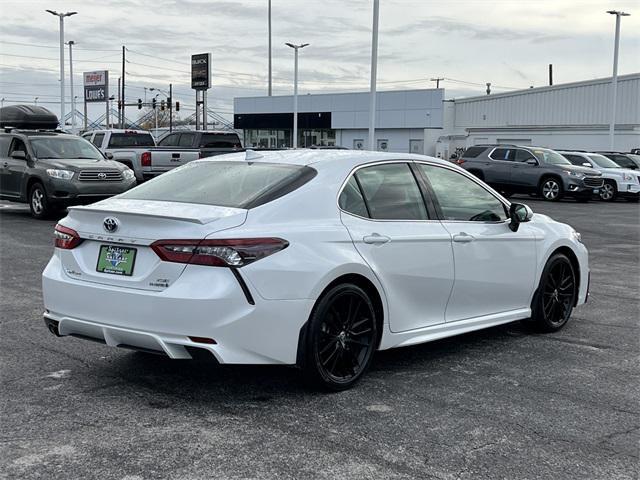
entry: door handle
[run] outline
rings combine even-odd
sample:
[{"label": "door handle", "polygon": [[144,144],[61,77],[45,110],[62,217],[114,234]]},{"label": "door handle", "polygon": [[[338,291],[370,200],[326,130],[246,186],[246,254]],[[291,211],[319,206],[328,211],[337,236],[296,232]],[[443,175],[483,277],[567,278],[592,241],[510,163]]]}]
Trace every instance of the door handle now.
[{"label": "door handle", "polygon": [[382,244],[386,243],[390,241],[390,237],[378,234],[379,233],[373,233],[369,235],[363,237],[363,242],[367,244]]},{"label": "door handle", "polygon": [[4,169],[5,168],[8,168],[9,165],[8,162],[5,161],[3,164]]},{"label": "door handle", "polygon": [[453,236],[453,241],[456,242],[463,243],[467,243],[471,242],[475,240],[475,236],[466,233],[464,232],[459,233],[461,234],[457,234]]}]

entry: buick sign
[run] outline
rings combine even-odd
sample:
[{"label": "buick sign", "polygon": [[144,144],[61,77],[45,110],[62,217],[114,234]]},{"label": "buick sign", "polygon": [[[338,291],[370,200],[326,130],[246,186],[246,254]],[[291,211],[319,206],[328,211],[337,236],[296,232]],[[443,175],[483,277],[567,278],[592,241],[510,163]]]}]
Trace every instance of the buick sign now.
[{"label": "buick sign", "polygon": [[206,53],[204,54],[196,54],[191,56],[191,88],[197,90],[206,90],[211,88],[211,76],[210,72],[211,62],[211,53]]}]

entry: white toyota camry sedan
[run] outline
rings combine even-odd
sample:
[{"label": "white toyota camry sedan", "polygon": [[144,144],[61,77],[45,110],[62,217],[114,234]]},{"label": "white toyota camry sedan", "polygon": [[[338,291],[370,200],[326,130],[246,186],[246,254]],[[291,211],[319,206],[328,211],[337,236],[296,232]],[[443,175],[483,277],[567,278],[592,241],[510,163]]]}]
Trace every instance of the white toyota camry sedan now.
[{"label": "white toyota camry sedan", "polygon": [[574,228],[531,211],[526,205],[511,203],[474,176],[448,162],[420,155],[331,150],[295,150],[258,153],[250,151],[195,161],[112,198],[87,206],[73,207],[55,228],[55,251],[43,274],[44,320],[51,332],[164,355],[176,359],[190,359],[195,350],[205,351],[223,364],[296,364],[312,383],[334,391],[350,387],[367,371],[375,351],[416,344],[523,319],[542,331],[555,332],[566,324],[574,308],[587,301],[589,281],[588,253]]}]

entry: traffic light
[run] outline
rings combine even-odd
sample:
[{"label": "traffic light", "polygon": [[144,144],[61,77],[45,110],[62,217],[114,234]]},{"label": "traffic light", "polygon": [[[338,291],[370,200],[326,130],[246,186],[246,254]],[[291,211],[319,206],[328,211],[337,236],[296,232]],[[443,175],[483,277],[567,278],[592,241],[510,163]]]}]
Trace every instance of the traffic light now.
[{"label": "traffic light", "polygon": [[165,100],[162,100],[161,103],[161,110],[164,111],[165,109]]},{"label": "traffic light", "polygon": [[137,103],[139,111],[140,110],[142,109],[142,99],[138,99]]},{"label": "traffic light", "polygon": [[152,101],[152,109],[156,109],[156,105],[157,103],[156,98],[153,98]]},{"label": "traffic light", "polygon": [[180,110],[180,102],[176,102],[175,105],[175,110],[178,111]]},{"label": "traffic light", "polygon": [[118,110],[121,110],[122,108],[122,103],[119,99],[118,101]]}]

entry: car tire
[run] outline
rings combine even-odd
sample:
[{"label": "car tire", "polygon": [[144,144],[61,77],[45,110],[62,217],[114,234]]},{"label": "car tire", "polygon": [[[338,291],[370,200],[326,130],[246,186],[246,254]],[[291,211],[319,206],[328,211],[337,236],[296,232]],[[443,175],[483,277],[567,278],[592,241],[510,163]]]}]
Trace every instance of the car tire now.
[{"label": "car tire", "polygon": [[49,217],[52,211],[52,208],[47,197],[46,191],[41,183],[37,182],[29,188],[29,206],[32,217],[39,219],[45,219]]},{"label": "car tire", "polygon": [[542,180],[540,187],[540,194],[544,200],[549,201],[559,201],[564,196],[564,191],[562,181],[554,177],[547,177]]},{"label": "car tire", "polygon": [[307,324],[305,333],[302,338],[301,367],[306,382],[314,388],[331,391],[341,391],[351,388],[368,370],[377,346],[378,332],[377,320],[374,305],[365,291],[358,286],[350,283],[345,283],[334,286],[324,293],[315,306]]},{"label": "car tire", "polygon": [[576,276],[573,265],[566,255],[557,252],[548,260],[542,273],[538,288],[533,298],[531,307],[532,313],[531,319],[532,325],[538,332],[556,332],[565,326],[569,319],[576,302],[578,291]]},{"label": "car tire", "polygon": [[617,190],[616,183],[610,180],[605,180],[603,185],[600,190],[599,195],[600,199],[603,201],[611,202],[616,200],[618,194]]}]

